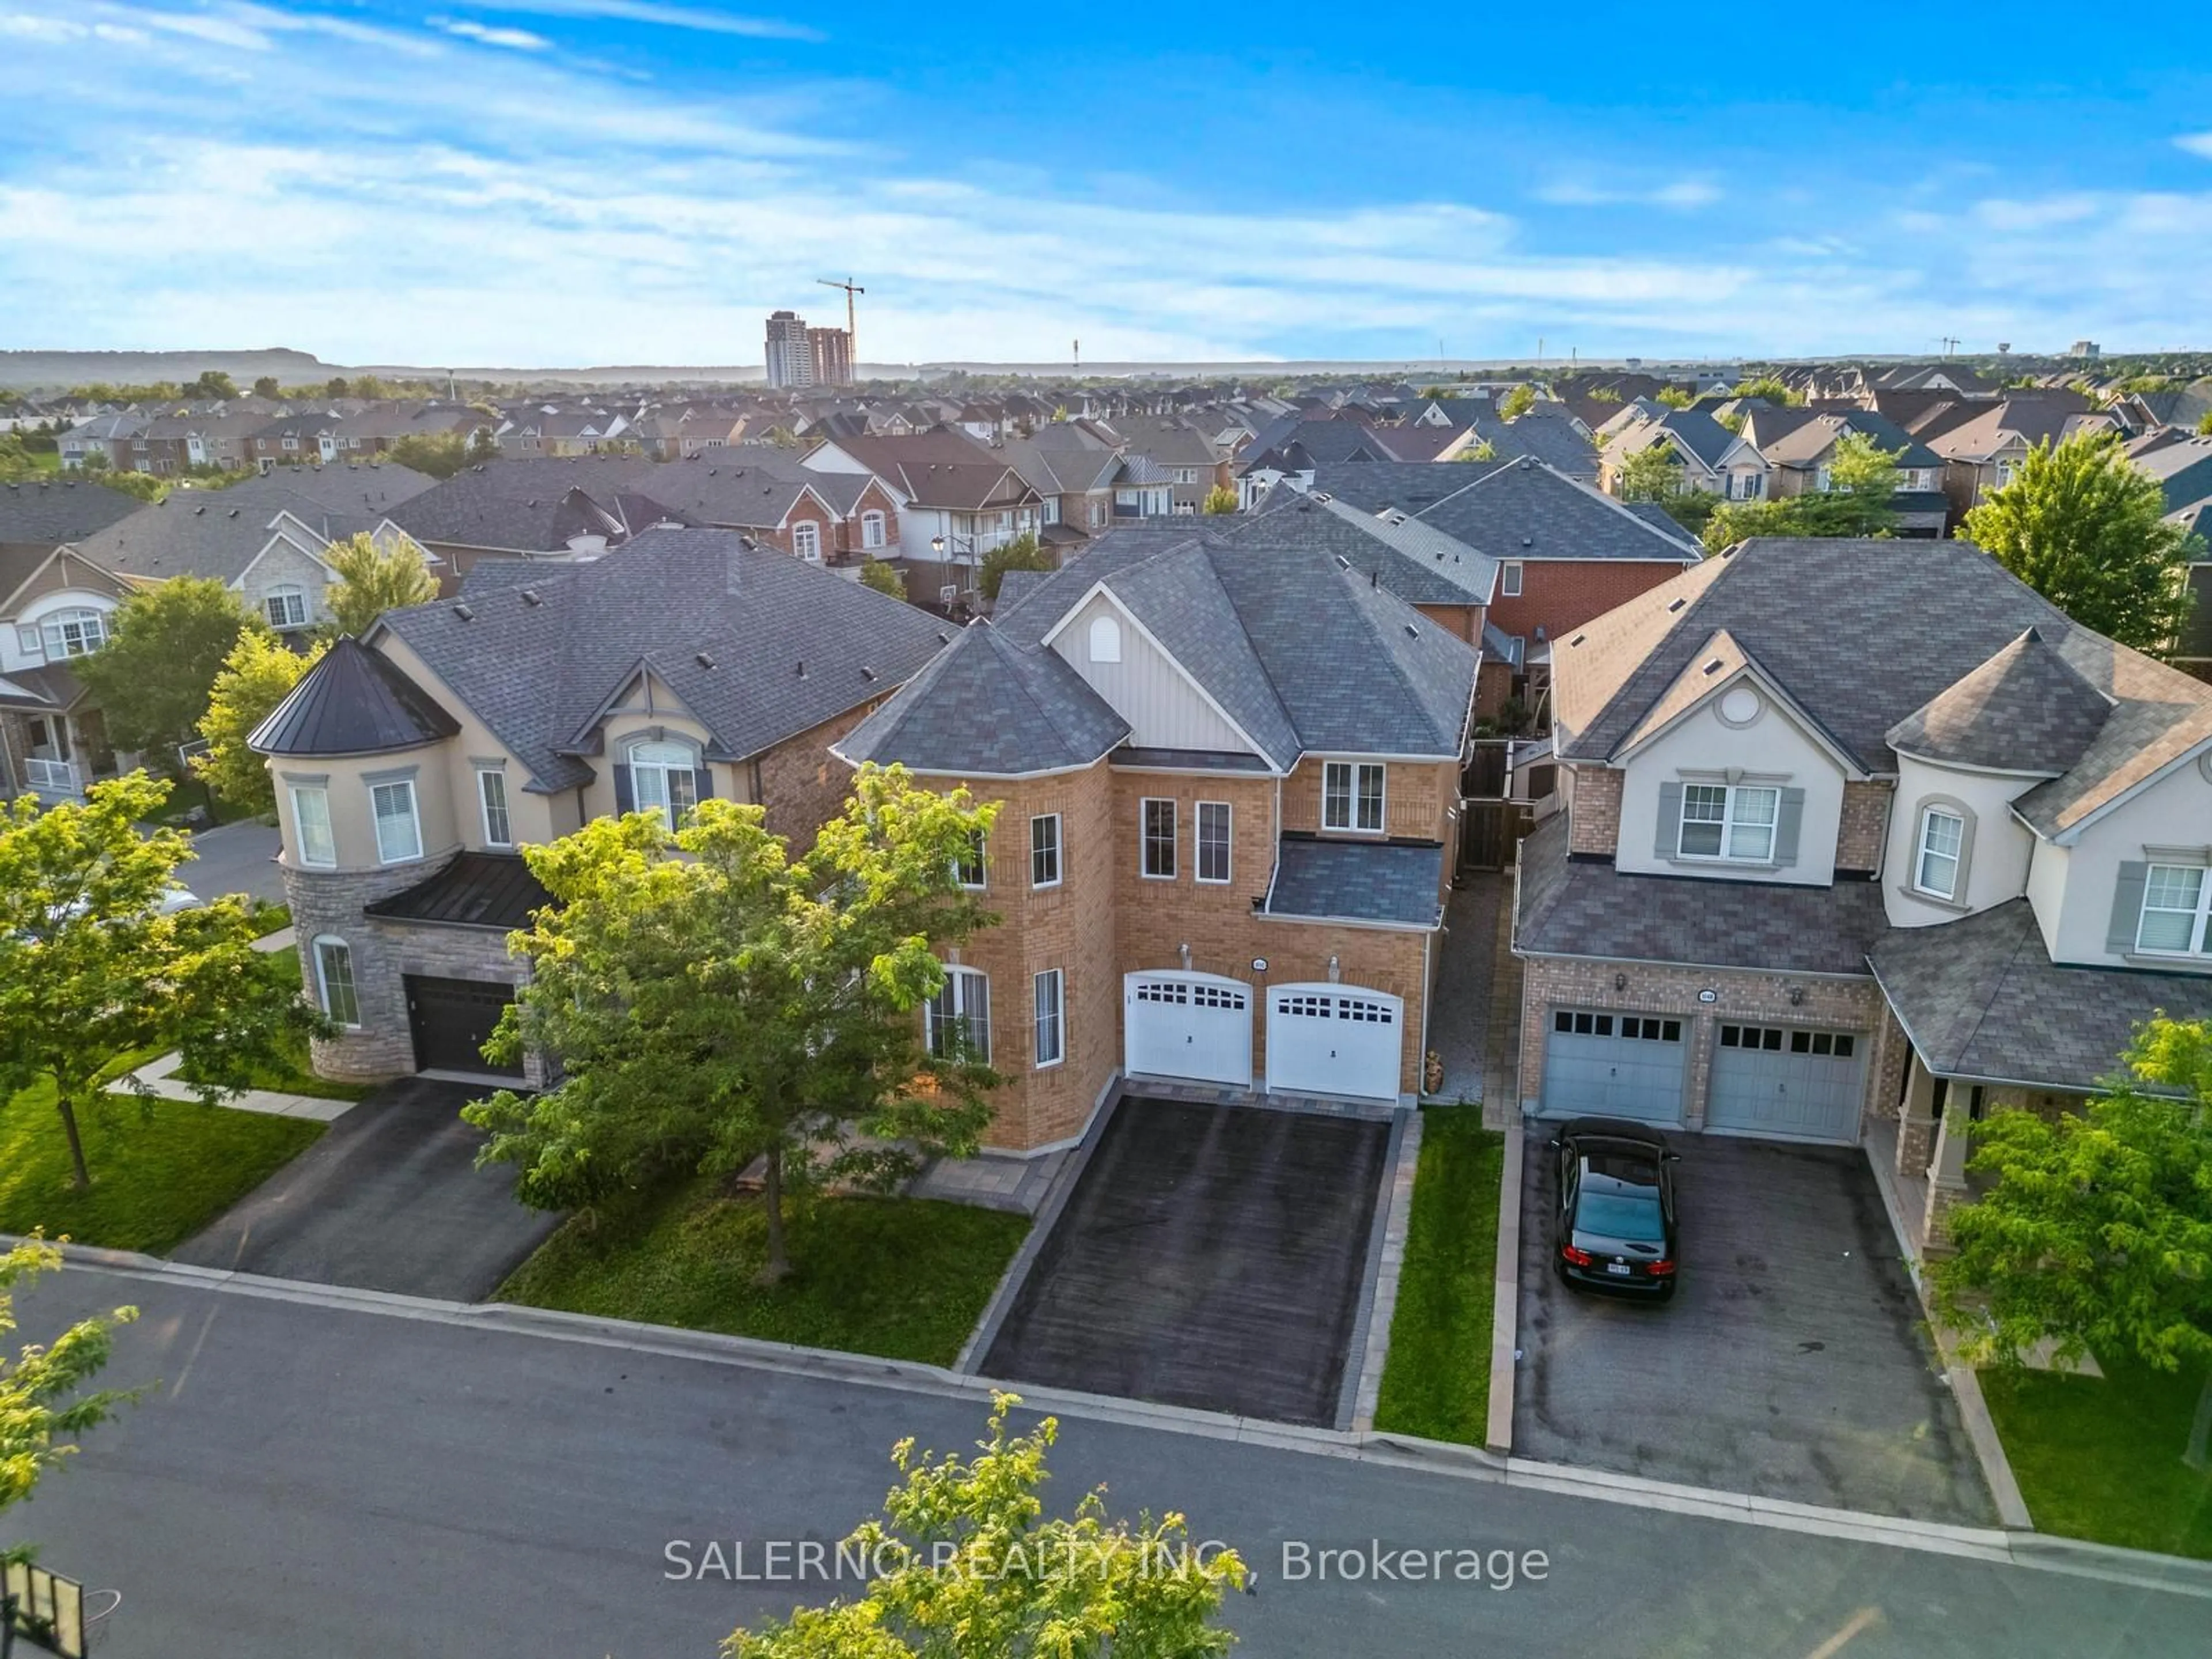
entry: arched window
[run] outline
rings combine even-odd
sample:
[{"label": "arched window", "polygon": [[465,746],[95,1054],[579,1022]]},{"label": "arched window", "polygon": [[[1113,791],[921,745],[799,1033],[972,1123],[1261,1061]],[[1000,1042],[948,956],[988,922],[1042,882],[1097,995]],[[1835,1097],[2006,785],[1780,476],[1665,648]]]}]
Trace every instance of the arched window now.
[{"label": "arched window", "polygon": [[872,510],[863,514],[861,521],[863,546],[867,549],[878,549],[886,545],[886,521],[884,513]]},{"label": "arched window", "polygon": [[1121,659],[1121,632],[1118,621],[1111,616],[1098,616],[1089,623],[1088,641],[1090,659],[1095,663],[1119,663]]},{"label": "arched window", "polygon": [[99,650],[107,641],[106,618],[101,611],[87,606],[58,611],[45,618],[40,624],[46,654],[51,660],[89,654]]},{"label": "arched window", "polygon": [[313,941],[313,956],[319,1004],[325,1014],[336,1024],[349,1028],[358,1028],[361,1023],[356,981],[349,947],[344,940],[334,936],[318,936]]},{"label": "arched window", "polygon": [[283,630],[304,627],[307,621],[307,607],[304,590],[296,584],[288,584],[270,589],[264,598],[264,606],[270,627]]},{"label": "arched window", "polygon": [[800,520],[793,526],[793,550],[799,558],[811,562],[818,562],[822,557],[820,526],[813,520]]},{"label": "arched window", "polygon": [[698,757],[690,744],[665,738],[643,740],[632,744],[628,751],[635,810],[658,812],[671,829],[677,827],[698,802]]}]

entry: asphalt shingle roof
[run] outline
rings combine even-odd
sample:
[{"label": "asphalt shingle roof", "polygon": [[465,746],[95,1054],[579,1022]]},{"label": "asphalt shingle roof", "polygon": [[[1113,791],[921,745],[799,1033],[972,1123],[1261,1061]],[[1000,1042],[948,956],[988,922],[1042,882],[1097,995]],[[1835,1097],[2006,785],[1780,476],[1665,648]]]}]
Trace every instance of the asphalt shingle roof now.
[{"label": "asphalt shingle roof", "polygon": [[1372,843],[1322,840],[1285,834],[1279,842],[1275,876],[1261,914],[1270,916],[1401,924],[1426,929],[1438,925],[1444,848],[1434,843]]},{"label": "asphalt shingle roof", "polygon": [[750,547],[735,531],[658,528],[636,536],[617,552],[589,562],[543,566],[536,578],[388,614],[380,625],[405,642],[532,773],[533,790],[568,788],[593,775],[579,750],[590,746],[592,720],[641,667],[648,667],[712,735],[710,758],[745,759],[887,693],[915,675],[946,641],[940,623],[901,601],[773,550]]},{"label": "asphalt shingle roof", "polygon": [[2114,707],[2032,628],[1889,731],[1887,739],[1893,749],[1928,759],[1998,769],[2063,773],[2076,763],[2101,729]]},{"label": "asphalt shingle roof", "polygon": [[1227,524],[1221,533],[1228,539],[1260,538],[1285,544],[1314,545],[1350,561],[1359,570],[1374,573],[1389,590],[1410,605],[1463,605],[1488,604],[1495,585],[1498,561],[1419,520],[1393,511],[1380,515],[1321,492],[1273,494],[1262,513]]},{"label": "asphalt shingle roof", "polygon": [[1701,878],[1622,873],[1610,862],[1570,860],[1565,813],[1548,820],[1522,841],[1516,946],[1531,953],[1804,973],[1864,974],[1866,952],[1887,927],[1880,883],[1843,880],[1829,886],[1727,881]]},{"label": "asphalt shingle roof", "polygon": [[73,479],[23,480],[0,485],[0,546],[22,545],[46,551],[61,544],[77,542],[138,512],[144,504],[135,497],[94,483]]},{"label": "asphalt shingle roof", "polygon": [[1410,512],[1421,521],[1498,559],[1653,560],[1694,563],[1703,554],[1693,540],[1661,514],[1657,521],[1530,457],[1492,465],[1457,463],[1417,466],[1323,467],[1316,471],[1313,487],[1373,512],[1394,506]]},{"label": "asphalt shingle roof", "polygon": [[1874,973],[1913,1043],[1932,1069],[1941,1074],[2086,1092],[2116,1071],[2136,1024],[2160,1012],[2183,1020],[2212,1018],[2212,976],[2054,964],[2049,958],[2032,906],[2023,897],[1940,926],[1892,931],[1870,951]]},{"label": "asphalt shingle roof", "polygon": [[655,463],[632,455],[498,459],[468,468],[409,500],[390,516],[419,541],[526,552],[562,551],[577,529],[577,507],[567,499],[575,490],[611,517],[617,495],[650,487]]}]

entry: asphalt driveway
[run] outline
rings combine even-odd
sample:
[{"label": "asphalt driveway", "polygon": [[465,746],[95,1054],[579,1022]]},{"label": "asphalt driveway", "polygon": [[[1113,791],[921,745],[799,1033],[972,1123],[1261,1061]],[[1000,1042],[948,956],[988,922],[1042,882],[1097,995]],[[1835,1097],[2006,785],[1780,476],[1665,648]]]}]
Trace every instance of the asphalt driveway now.
[{"label": "asphalt driveway", "polygon": [[1374,1210],[1389,1140],[1387,1121],[1132,1097],[1121,1099],[1023,1283],[981,1369],[988,1376],[1309,1425],[1335,1424],[1364,1276]]},{"label": "asphalt driveway", "polygon": [[512,1170],[474,1168],[473,1158],[484,1137],[458,1117],[459,1107],[484,1091],[475,1086],[408,1078],[377,1091],[336,1121],[320,1140],[173,1253],[177,1261],[276,1277],[459,1301],[483,1300],[551,1231],[558,1218],[526,1209],[514,1200]]},{"label": "asphalt driveway", "polygon": [[280,848],[280,835],[273,826],[246,820],[201,831],[192,837],[193,858],[179,867],[178,878],[204,899],[235,892],[244,893],[269,903],[282,902],[285,897],[280,869],[276,861]]},{"label": "asphalt driveway", "polygon": [[1553,1152],[1543,1121],[1528,1126],[1520,1267],[1520,1364],[1513,1425],[1516,1455],[1723,1490],[1931,1521],[1990,1524],[1996,1513],[1932,1345],[1873,1176],[1862,1151],[1715,1137],[1676,1137],[1681,1281],[1671,1304],[1641,1305],[1567,1290],[1553,1271]]}]

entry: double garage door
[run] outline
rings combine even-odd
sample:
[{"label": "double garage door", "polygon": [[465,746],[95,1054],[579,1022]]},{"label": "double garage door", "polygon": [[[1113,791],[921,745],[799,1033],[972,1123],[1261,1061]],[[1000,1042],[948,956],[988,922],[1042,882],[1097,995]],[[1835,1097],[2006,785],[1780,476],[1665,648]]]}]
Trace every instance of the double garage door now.
[{"label": "double garage door", "polygon": [[[1394,1100],[1399,1096],[1404,1014],[1401,999],[1369,988],[1329,984],[1292,984],[1273,988],[1267,994],[1267,1088],[1273,1092],[1322,1094]],[[1249,1089],[1254,1081],[1254,989],[1241,981],[1191,972],[1159,971],[1125,976],[1125,1072]]]},{"label": "double garage door", "polygon": [[404,981],[417,1070],[451,1071],[521,1078],[521,1069],[495,1066],[480,1052],[515,994],[511,984],[407,975]]},{"label": "double garage door", "polygon": [[[1725,1023],[1717,1027],[1705,1114],[1705,1129],[1771,1137],[1844,1142],[1857,1139],[1867,1040],[1853,1033]],[[1553,1013],[1545,1059],[1543,1109],[1547,1116],[1602,1115],[1668,1125],[1683,1123],[1691,1025],[1680,1019],[1595,1011],[1559,1010]]]}]

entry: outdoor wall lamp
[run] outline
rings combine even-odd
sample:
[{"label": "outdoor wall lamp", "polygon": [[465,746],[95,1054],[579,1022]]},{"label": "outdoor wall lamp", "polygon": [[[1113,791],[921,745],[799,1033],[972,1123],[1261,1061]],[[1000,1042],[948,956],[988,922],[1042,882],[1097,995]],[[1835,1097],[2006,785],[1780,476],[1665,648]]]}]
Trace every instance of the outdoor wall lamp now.
[{"label": "outdoor wall lamp", "polygon": [[1614,980],[1614,988],[1617,992],[1625,992],[1628,985],[1628,977],[1624,971],[1615,974]]},{"label": "outdoor wall lamp", "polygon": [[1801,1006],[1804,999],[1804,992],[1802,987],[1790,987],[1787,993],[1789,1001],[1792,1007]]}]

